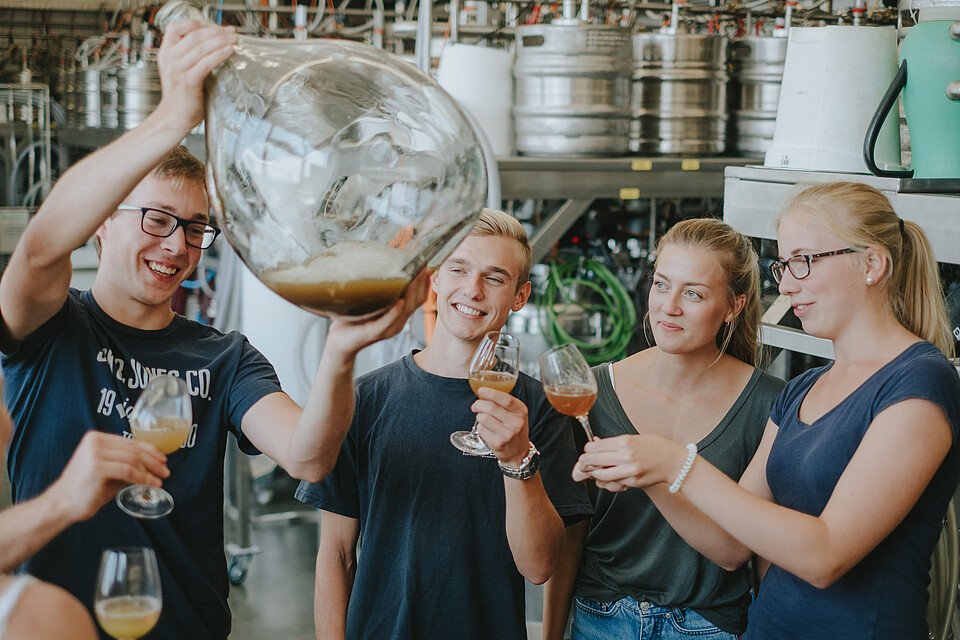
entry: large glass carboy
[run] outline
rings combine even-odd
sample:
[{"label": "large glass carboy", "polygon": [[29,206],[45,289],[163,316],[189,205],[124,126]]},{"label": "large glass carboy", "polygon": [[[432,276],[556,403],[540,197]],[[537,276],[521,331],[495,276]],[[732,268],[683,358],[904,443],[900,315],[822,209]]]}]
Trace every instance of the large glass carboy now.
[{"label": "large glass carboy", "polygon": [[[268,40],[241,35],[233,56],[211,75],[206,84],[206,134],[208,190],[220,227],[239,256],[260,280],[286,299],[317,314],[359,316],[379,312],[396,300],[419,268],[440,263],[469,231],[486,199],[487,177],[480,142],[455,101],[431,78],[400,58],[368,45],[340,40]],[[210,21],[191,3],[177,0],[163,6],[155,21],[161,29],[174,20],[187,18]]]}]

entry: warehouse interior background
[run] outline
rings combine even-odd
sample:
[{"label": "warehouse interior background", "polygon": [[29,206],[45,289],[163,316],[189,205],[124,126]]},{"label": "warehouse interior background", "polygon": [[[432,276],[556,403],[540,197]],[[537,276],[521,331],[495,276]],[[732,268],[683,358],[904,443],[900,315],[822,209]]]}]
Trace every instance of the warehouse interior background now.
[{"label": "warehouse interior background", "polygon": [[[523,221],[534,247],[532,303],[509,319],[507,329],[521,340],[525,372],[536,374],[536,355],[557,342],[575,341],[592,364],[619,358],[648,346],[642,322],[657,238],[677,221],[694,216],[717,216],[754,238],[765,265],[776,258],[774,219],[795,184],[845,179],[864,181],[886,192],[902,217],[922,223],[938,255],[954,334],[960,338],[960,208],[960,149],[932,149],[922,158],[911,156],[911,131],[960,127],[960,117],[948,122],[932,113],[907,114],[896,96],[888,112],[878,109],[897,71],[897,46],[924,20],[960,20],[960,0],[811,0],[583,1],[377,0],[237,0],[197,3],[218,23],[236,25],[242,34],[269,39],[350,39],[382,48],[429,72],[460,104],[481,132],[491,176],[487,201]],[[0,0],[0,268],[4,266],[22,230],[57,178],[78,159],[140,123],[161,98],[156,53],[161,35],[150,23],[160,4],[133,0]],[[318,517],[291,498],[296,484],[268,460],[231,454],[227,461],[226,510],[235,638],[313,638],[312,599]],[[222,329],[240,329],[276,366],[285,390],[302,403],[319,358],[327,321],[281,300],[247,272],[225,242],[207,253],[174,302],[178,312]],[[763,342],[766,368],[786,379],[833,356],[829,342],[804,335],[765,270]],[[941,543],[942,568],[930,609],[941,639],[960,633],[956,604],[958,561],[955,520]],[[416,315],[402,335],[362,353],[358,374],[393,360],[424,342],[423,318]],[[74,254],[74,286],[89,287],[98,264],[92,246]],[[542,590],[530,585],[527,600],[531,637],[537,637]],[[200,157],[206,153],[202,124],[185,142]],[[873,131],[873,158],[864,158],[864,137]],[[960,99],[960,75],[944,91]],[[808,28],[821,28],[815,41],[800,36]],[[960,61],[960,24],[955,23],[957,55]]]}]

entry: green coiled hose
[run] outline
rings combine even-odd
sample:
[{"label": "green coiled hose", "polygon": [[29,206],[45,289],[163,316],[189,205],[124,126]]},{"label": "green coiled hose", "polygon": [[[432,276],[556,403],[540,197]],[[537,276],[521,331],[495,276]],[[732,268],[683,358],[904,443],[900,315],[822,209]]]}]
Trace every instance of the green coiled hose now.
[{"label": "green coiled hose", "polygon": [[[600,261],[576,255],[562,254],[550,264],[549,275],[543,290],[537,298],[542,334],[553,346],[572,342],[580,349],[588,363],[593,365],[608,361],[621,359],[627,355],[627,349],[637,320],[635,307],[631,296],[615,274]],[[611,329],[608,335],[595,342],[587,342],[571,336],[563,326],[558,317],[572,308],[577,308],[590,315],[599,312],[609,319]],[[593,294],[594,300],[573,300],[570,291],[575,286],[589,290]]]}]

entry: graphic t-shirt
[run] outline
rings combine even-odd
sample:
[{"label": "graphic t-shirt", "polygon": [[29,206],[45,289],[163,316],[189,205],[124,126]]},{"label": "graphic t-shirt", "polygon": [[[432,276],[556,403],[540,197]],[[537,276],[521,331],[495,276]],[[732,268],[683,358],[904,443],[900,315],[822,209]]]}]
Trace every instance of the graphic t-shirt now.
[{"label": "graphic t-shirt", "polygon": [[15,503],[35,497],[57,479],[87,430],[129,435],[128,414],[151,376],[169,372],[182,378],[192,396],[193,424],[185,446],[167,457],[171,475],[163,484],[176,503],[170,516],[146,521],[123,514],[112,500],[91,519],[69,527],[28,561],[24,568],[37,577],[66,588],[91,609],[101,552],[108,547],[139,546],[153,547],[159,560],[163,595],[163,614],[150,639],[223,640],[231,630],[227,599],[229,589],[223,545],[223,470],[227,433],[234,433],[245,451],[256,452],[239,430],[245,412],[262,397],[281,389],[270,363],[238,333],[225,334],[177,315],[166,328],[152,331],[133,329],[112,319],[101,310],[90,292],[71,290],[62,309],[3,359],[4,398],[16,425],[7,462]]}]

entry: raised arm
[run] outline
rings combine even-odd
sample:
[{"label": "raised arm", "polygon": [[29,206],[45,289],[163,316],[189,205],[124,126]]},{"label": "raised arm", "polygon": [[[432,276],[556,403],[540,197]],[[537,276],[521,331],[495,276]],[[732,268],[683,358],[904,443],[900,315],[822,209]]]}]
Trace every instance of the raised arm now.
[{"label": "raised arm", "polygon": [[192,20],[172,24],[163,40],[158,59],[164,96],[156,110],[139,126],[76,164],[59,179],[26,229],[0,282],[0,307],[4,324],[3,347],[8,349],[30,334],[59,310],[67,296],[72,270],[70,258],[72,252],[84,244],[113,212],[123,199],[202,118],[202,88],[205,77],[231,54],[236,35],[232,28],[204,27]]},{"label": "raised arm", "polygon": [[322,510],[319,547],[316,565],[316,579],[314,609],[316,631],[318,640],[345,640],[347,610],[356,570],[356,549],[359,533],[359,520]]},{"label": "raised arm", "polygon": [[[892,405],[876,416],[838,482],[819,518],[777,505],[741,487],[701,458],[697,459],[682,487],[682,492],[690,502],[753,552],[819,588],[830,586],[860,561],[896,527],[913,507],[939,467],[951,445],[952,433],[943,410],[927,400],[911,399]],[[648,486],[673,482],[683,463],[686,451],[674,442],[650,435],[646,440],[647,461],[640,472],[626,477],[614,467],[593,469],[589,474],[603,482],[615,481],[632,486]],[[606,454],[585,453],[579,464],[602,465]]]},{"label": "raised arm", "polygon": [[164,456],[151,445],[116,435],[90,431],[84,437],[59,478],[39,496],[13,506],[0,513],[0,573],[9,572],[29,558],[68,526],[91,517],[122,488],[130,484],[145,484],[160,487],[161,479],[169,476]]},{"label": "raised arm", "polygon": [[[563,522],[546,493],[541,476],[538,472],[532,478],[521,480],[504,476],[506,504],[506,530],[507,538],[517,569],[526,579],[535,584],[542,584],[555,572],[560,560],[560,554],[564,540]],[[474,404],[480,435],[503,465],[512,468],[519,468],[529,449],[528,420],[527,407],[518,399],[506,393],[482,387],[478,392],[480,399]]]},{"label": "raised arm", "polygon": [[373,320],[356,323],[339,320],[331,323],[318,369],[306,403],[302,410],[287,394],[275,393],[263,398],[251,407],[244,416],[241,427],[243,432],[257,448],[282,466],[292,477],[318,483],[334,468],[341,444],[350,426],[354,408],[353,370],[356,357],[360,350],[380,340],[396,335],[403,327],[408,318],[423,301],[429,284],[428,276],[425,270],[412,281],[404,297],[385,314]]}]

